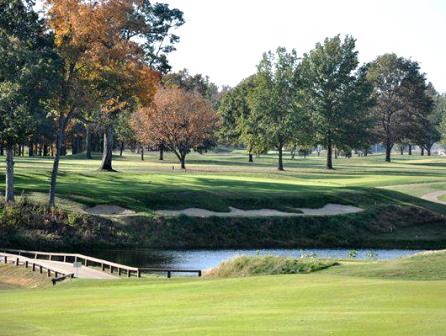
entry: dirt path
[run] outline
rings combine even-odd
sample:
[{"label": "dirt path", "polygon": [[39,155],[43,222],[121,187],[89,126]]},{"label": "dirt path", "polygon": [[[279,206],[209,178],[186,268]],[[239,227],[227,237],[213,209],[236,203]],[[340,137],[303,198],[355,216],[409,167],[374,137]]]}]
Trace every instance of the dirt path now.
[{"label": "dirt path", "polygon": [[438,198],[446,194],[446,191],[444,190],[439,190],[441,191],[436,191],[426,194],[421,197],[422,198],[429,201],[437,203],[446,205],[446,201],[443,201]]},{"label": "dirt path", "polygon": [[210,217],[214,216],[221,217],[286,217],[309,216],[330,216],[343,214],[356,213],[364,210],[354,206],[335,204],[326,204],[324,207],[315,209],[307,208],[297,208],[301,213],[286,212],[270,209],[247,210],[243,210],[231,207],[229,212],[218,212],[197,208],[189,208],[181,210],[160,210],[156,211],[157,214],[165,216],[175,216],[184,215],[192,217]]}]

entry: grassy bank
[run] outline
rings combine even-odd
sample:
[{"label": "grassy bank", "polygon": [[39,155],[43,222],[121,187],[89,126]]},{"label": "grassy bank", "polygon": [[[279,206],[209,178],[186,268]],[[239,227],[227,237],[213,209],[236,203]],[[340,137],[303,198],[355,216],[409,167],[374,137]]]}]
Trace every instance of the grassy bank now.
[{"label": "grassy bank", "polygon": [[[164,162],[157,161],[155,152],[146,156],[146,161],[140,161],[136,155],[127,153],[124,157],[115,159],[116,174],[96,171],[99,164],[98,156],[93,160],[84,160],[81,155],[62,158],[58,190],[59,204],[66,213],[66,221],[52,225],[19,222],[15,232],[1,233],[3,245],[28,248],[65,249],[126,246],[138,246],[164,248],[280,247],[347,247],[446,248],[446,206],[429,202],[418,198],[426,191],[446,189],[446,165],[442,157],[396,156],[392,163],[385,163],[382,156],[375,156],[336,160],[336,171],[324,170],[324,157],[285,159],[286,172],[278,172],[275,168],[275,155],[263,155],[250,165],[244,153],[227,153],[191,154],[187,172],[174,168],[177,162],[169,153]],[[161,218],[153,212],[157,209],[180,209],[195,207],[226,212],[230,206],[245,209],[269,208],[290,211],[299,207],[319,208],[328,203],[350,204],[364,209],[362,213],[328,217],[260,218],[193,218],[183,217]],[[17,158],[16,175],[18,194],[24,193],[35,202],[45,202],[51,164],[50,158]],[[117,205],[140,212],[137,216],[116,219],[95,219],[81,214],[84,208],[98,204]],[[4,179],[2,161],[0,167],[0,183]]]},{"label": "grassy bank", "polygon": [[[427,262],[423,259],[403,259],[409,264],[405,271],[394,277],[395,271],[387,264],[354,262],[308,274],[279,275],[215,279],[180,278],[107,281],[75,281],[59,285],[54,288],[26,290],[0,290],[0,335],[38,336],[51,334],[66,335],[177,335],[273,335],[343,336],[348,335],[375,336],[388,335],[399,336],[442,335],[446,326],[446,280],[440,275],[427,281],[421,275],[414,276],[409,273],[409,269],[417,269]],[[432,275],[441,269],[446,261],[444,253],[430,268]],[[377,274],[377,266],[387,269],[386,273]],[[362,272],[369,265],[374,265],[375,271]]]}]

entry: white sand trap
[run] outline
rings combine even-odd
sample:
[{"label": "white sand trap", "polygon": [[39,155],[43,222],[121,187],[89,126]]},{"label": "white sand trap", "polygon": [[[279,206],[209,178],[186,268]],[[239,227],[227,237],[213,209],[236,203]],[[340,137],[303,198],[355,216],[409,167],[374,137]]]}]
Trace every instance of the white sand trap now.
[{"label": "white sand trap", "polygon": [[433,202],[446,205],[446,201],[443,201],[438,198],[446,194],[446,191],[442,190],[439,191],[437,191],[426,194],[421,197],[423,199]]},{"label": "white sand trap", "polygon": [[96,206],[89,208],[85,209],[86,212],[93,215],[106,215],[104,216],[115,215],[127,216],[131,215],[136,214],[136,212],[119,206],[113,205],[96,205]]},{"label": "white sand trap", "polygon": [[200,217],[204,218],[213,216],[220,217],[285,217],[308,216],[327,216],[356,213],[364,210],[354,206],[335,204],[326,204],[324,207],[316,209],[304,208],[297,208],[303,213],[298,213],[286,212],[270,209],[247,210],[243,210],[231,207],[229,208],[231,212],[218,212],[197,208],[189,208],[181,210],[157,210],[156,213],[163,216],[175,216],[184,215],[192,217]]}]

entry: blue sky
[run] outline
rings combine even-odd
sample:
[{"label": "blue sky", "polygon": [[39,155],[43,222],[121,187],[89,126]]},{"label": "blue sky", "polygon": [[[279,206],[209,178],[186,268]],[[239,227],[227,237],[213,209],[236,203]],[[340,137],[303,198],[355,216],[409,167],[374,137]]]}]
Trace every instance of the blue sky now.
[{"label": "blue sky", "polygon": [[176,32],[182,37],[176,52],[169,57],[175,70],[187,68],[193,73],[201,73],[209,75],[211,79],[218,84],[236,85],[240,80],[255,72],[255,68],[263,52],[281,46],[295,49],[301,54],[311,49],[317,41],[322,41],[325,37],[339,34],[351,34],[356,38],[361,62],[371,61],[380,54],[391,52],[418,61],[428,78],[440,92],[446,92],[446,0],[377,0],[373,1],[347,0],[273,0],[163,0],[167,3],[184,11],[186,20],[186,24]]}]

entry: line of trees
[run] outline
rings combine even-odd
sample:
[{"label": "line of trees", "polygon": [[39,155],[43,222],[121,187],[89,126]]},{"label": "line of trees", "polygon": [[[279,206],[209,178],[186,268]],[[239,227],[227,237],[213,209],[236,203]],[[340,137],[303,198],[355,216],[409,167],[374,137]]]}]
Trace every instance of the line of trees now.
[{"label": "line of trees", "polygon": [[34,2],[30,0],[5,0],[0,3],[0,155],[6,150],[6,202],[14,202],[14,154],[23,155],[25,143],[30,156],[52,154],[53,160],[48,199],[49,210],[55,208],[55,195],[60,157],[66,153],[66,132],[71,132],[73,153],[83,148],[81,133],[87,134],[85,144],[87,157],[91,157],[91,132],[102,133],[102,140],[96,139],[103,149],[103,156],[100,169],[112,171],[112,154],[116,129],[120,141],[129,140],[126,131],[131,113],[152,104],[161,76],[170,70],[166,55],[174,50],[179,38],[172,31],[184,23],[183,12],[160,3],[152,3],[148,0],[97,0],[93,1],[73,0],[45,0],[46,11],[41,19],[33,8]]},{"label": "line of trees", "polygon": [[422,73],[417,62],[392,54],[384,54],[368,64],[360,65],[354,37],[348,36],[342,38],[338,35],[316,44],[314,49],[299,58],[295,50],[287,52],[285,48],[278,48],[275,53],[266,52],[258,66],[257,72],[223,95],[218,109],[222,119],[222,127],[219,132],[220,140],[226,143],[243,144],[247,148],[250,163],[253,159],[252,154],[274,149],[278,152],[278,169],[283,170],[283,148],[289,148],[293,154],[297,147],[306,152],[308,148],[324,147],[327,153],[326,168],[333,169],[333,151],[349,153],[353,150],[362,151],[366,156],[371,144],[383,143],[386,153],[385,160],[391,162],[391,151],[397,143],[401,148],[408,146],[410,154],[412,145],[417,145],[430,155],[433,144],[439,141],[446,128],[445,96],[438,94]]},{"label": "line of trees", "polygon": [[186,156],[192,151],[204,152],[220,143],[244,146],[248,152],[248,160],[252,162],[255,155],[274,149],[278,154],[278,170],[284,170],[283,152],[310,154],[313,148],[326,148],[326,168],[333,169],[333,156],[340,152],[362,151],[366,155],[371,144],[382,143],[386,149],[386,160],[390,162],[392,150],[396,144],[401,148],[417,145],[430,155],[432,146],[446,133],[446,96],[438,94],[414,61],[391,54],[382,55],[368,64],[360,65],[354,39],[350,36],[329,38],[301,57],[293,50],[282,48],[264,54],[255,73],[233,88],[224,87],[220,90],[205,75],[190,75],[187,69],[171,73],[167,57],[180,39],[172,31],[184,23],[183,13],[164,4],[152,3],[148,0],[46,0],[46,10],[41,18],[34,12],[32,0],[3,0],[0,6],[0,155],[6,154],[6,202],[14,202],[14,155],[24,155],[26,145],[29,156],[51,156],[53,160],[48,197],[48,209],[54,209],[60,158],[70,149],[72,154],[83,153],[87,159],[92,159],[92,152],[102,152],[100,170],[113,171],[112,151],[118,149],[121,156],[126,146],[138,151],[143,161],[145,149],[159,150],[161,161],[165,150],[175,153],[182,168],[186,168]]}]

